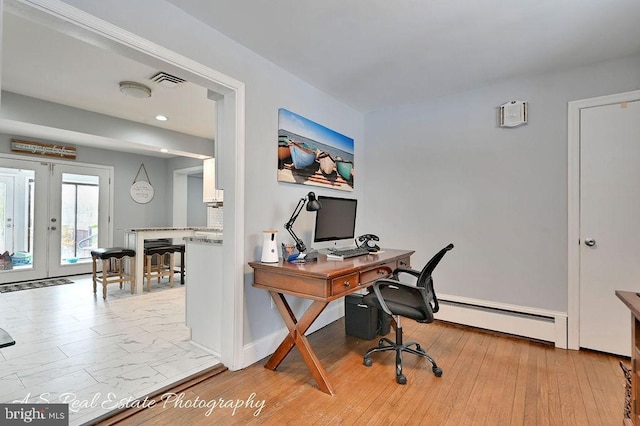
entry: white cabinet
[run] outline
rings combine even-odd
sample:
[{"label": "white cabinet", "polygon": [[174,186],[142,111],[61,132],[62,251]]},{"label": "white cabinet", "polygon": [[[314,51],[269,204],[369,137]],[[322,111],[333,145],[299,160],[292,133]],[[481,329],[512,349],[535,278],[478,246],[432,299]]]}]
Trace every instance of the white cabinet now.
[{"label": "white cabinet", "polygon": [[223,191],[216,188],[215,158],[203,160],[203,202],[209,204],[217,204],[219,205],[223,203]]}]

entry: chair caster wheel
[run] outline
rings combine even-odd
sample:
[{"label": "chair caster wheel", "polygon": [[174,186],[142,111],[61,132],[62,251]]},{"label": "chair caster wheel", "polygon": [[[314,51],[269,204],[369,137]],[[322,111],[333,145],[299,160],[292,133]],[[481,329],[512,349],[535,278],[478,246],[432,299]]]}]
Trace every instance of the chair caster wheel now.
[{"label": "chair caster wheel", "polygon": [[437,377],[441,377],[443,373],[443,370],[441,368],[437,367],[433,367],[432,370],[435,376]]},{"label": "chair caster wheel", "polygon": [[404,375],[400,375],[396,377],[396,380],[398,384],[405,385],[407,382],[407,380],[405,376]]},{"label": "chair caster wheel", "polygon": [[363,363],[364,365],[368,367],[372,366],[372,360],[369,358],[364,358]]}]

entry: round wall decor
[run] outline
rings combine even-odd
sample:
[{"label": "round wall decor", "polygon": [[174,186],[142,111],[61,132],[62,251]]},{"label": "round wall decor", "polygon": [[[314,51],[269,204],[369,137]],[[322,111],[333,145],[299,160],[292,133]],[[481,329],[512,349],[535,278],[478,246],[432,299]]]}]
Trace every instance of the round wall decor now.
[{"label": "round wall decor", "polygon": [[[130,194],[133,200],[138,203],[143,204],[149,203],[153,199],[154,195],[154,189],[150,182],[150,180],[145,167],[142,163],[135,177],[130,189]],[[147,181],[137,181],[140,171],[144,171]]]},{"label": "round wall decor", "polygon": [[145,204],[149,202],[153,199],[154,193],[154,189],[150,183],[143,181],[139,181],[132,184],[130,191],[131,196],[134,201],[141,204]]}]

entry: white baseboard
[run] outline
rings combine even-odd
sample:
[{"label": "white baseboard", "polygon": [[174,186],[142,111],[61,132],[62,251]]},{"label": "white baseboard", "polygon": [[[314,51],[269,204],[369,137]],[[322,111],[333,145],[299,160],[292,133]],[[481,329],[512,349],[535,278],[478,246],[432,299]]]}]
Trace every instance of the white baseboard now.
[{"label": "white baseboard", "polygon": [[[264,337],[248,344],[243,347],[242,363],[244,368],[256,362],[273,353],[288,333],[288,330],[283,325],[283,328]],[[335,321],[344,316],[344,299],[340,299],[331,303],[312,325],[305,334],[307,335]]]},{"label": "white baseboard", "polygon": [[193,341],[194,340],[189,340],[189,343],[194,346],[216,357],[221,358],[221,354],[207,347]]},{"label": "white baseboard", "polygon": [[[435,315],[436,319],[525,337],[554,343],[555,347],[567,349],[567,313],[561,312],[481,300],[448,295],[439,294],[440,308],[439,312]],[[283,327],[281,329],[244,346],[242,358],[244,368],[272,354],[288,333],[287,328]],[[307,335],[335,321],[344,316],[344,298],[331,303],[309,329]]]},{"label": "white baseboard", "polygon": [[558,348],[567,349],[567,313],[501,303],[448,295],[439,294],[440,308],[439,312],[435,315],[436,319],[511,334],[551,342]]}]

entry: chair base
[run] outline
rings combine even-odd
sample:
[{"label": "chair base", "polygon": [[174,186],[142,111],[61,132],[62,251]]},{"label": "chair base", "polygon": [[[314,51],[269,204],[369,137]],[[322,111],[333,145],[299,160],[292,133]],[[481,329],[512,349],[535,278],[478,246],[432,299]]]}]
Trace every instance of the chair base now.
[{"label": "chair base", "polygon": [[[438,367],[434,359],[423,350],[419,343],[415,342],[402,343],[402,327],[396,327],[396,343],[387,338],[381,338],[379,341],[378,346],[370,349],[365,353],[363,360],[363,364],[369,368],[373,363],[370,357],[372,353],[387,351],[396,351],[396,382],[403,385],[407,383],[407,378],[403,375],[402,366],[402,353],[407,352],[427,359],[432,365],[432,371],[436,377],[441,377],[443,373],[442,369]],[[415,349],[411,347],[415,345]]]}]

